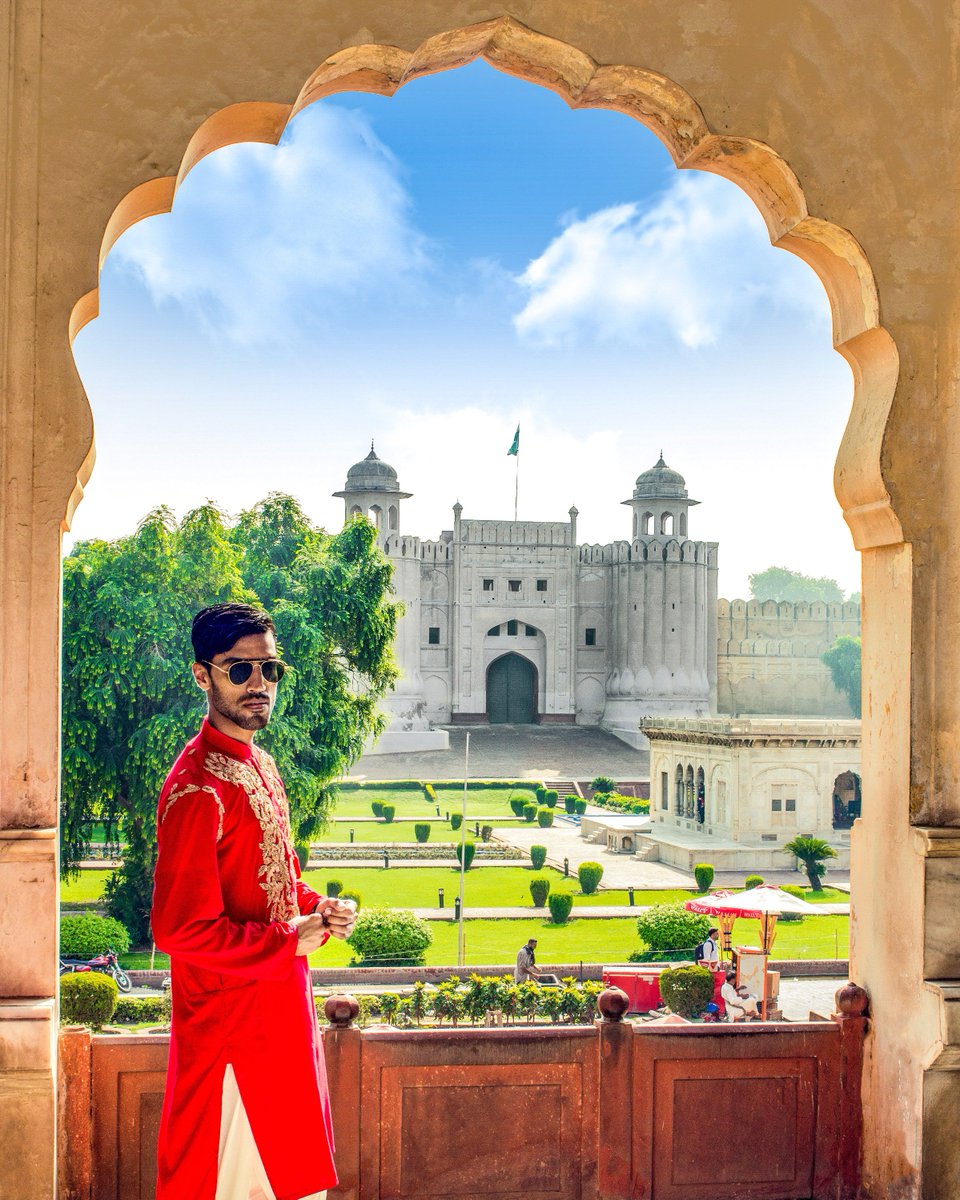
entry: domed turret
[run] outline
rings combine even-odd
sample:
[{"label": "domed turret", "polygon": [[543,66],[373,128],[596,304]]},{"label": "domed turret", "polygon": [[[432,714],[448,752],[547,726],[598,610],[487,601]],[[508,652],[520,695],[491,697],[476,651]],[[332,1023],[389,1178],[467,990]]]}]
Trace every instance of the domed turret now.
[{"label": "domed turret", "polygon": [[684,539],[688,537],[688,507],[700,503],[689,498],[683,475],[666,465],[662,451],[656,465],[637,476],[633,496],[622,503],[633,508],[632,538],[654,535]]},{"label": "domed turret", "polygon": [[396,469],[378,457],[372,440],[370,451],[364,459],[354,464],[348,471],[344,489],[332,494],[345,500],[345,524],[357,515],[368,515],[382,534],[399,532],[399,501],[410,497],[410,493],[400,491]]}]

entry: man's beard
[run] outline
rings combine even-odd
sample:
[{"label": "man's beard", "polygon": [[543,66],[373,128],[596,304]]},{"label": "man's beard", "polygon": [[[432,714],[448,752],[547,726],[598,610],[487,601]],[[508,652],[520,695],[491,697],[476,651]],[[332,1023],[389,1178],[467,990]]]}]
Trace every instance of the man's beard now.
[{"label": "man's beard", "polygon": [[[242,700],[231,700],[226,697],[212,678],[210,694],[211,702],[216,711],[242,729],[252,731],[264,728],[268,724],[272,711],[269,695],[265,692],[245,695]],[[243,700],[261,699],[265,701],[268,707],[261,711],[250,711],[243,707]]]}]

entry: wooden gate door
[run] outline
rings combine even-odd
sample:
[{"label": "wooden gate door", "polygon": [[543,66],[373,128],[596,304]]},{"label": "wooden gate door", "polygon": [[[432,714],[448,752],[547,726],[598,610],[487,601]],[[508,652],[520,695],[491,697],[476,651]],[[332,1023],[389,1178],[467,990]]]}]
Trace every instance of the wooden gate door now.
[{"label": "wooden gate door", "polygon": [[508,653],[491,664],[487,677],[487,713],[490,724],[521,724],[534,723],[536,716],[536,670],[530,661],[515,653]]}]

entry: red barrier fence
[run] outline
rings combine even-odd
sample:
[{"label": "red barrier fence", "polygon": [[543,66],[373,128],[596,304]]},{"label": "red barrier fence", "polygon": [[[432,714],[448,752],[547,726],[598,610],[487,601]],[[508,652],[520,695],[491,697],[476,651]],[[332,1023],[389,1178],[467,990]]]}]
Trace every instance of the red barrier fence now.
[{"label": "red barrier fence", "polygon": [[[865,995],[828,1022],[648,1027],[619,1021],[615,1005],[593,1026],[428,1030],[360,1029],[348,1023],[356,1003],[327,1004],[333,1023],[324,1033],[341,1183],[329,1200],[509,1200],[852,1200],[858,1192],[861,1115],[859,1089]],[[62,1113],[61,1200],[153,1200],[156,1138],[168,1047],[166,1036],[92,1036],[84,1029],[68,1028],[61,1033]]]}]

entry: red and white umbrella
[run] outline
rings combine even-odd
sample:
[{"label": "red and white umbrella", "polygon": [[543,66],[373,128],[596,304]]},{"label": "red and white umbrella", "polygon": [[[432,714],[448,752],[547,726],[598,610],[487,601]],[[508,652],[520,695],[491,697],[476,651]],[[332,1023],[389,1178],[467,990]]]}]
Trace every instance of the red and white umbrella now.
[{"label": "red and white umbrella", "polygon": [[725,949],[730,950],[730,934],[736,917],[759,919],[761,924],[761,941],[764,952],[769,954],[774,939],[777,917],[784,912],[807,914],[816,914],[818,910],[806,901],[771,885],[762,885],[738,893],[720,892],[686,901],[685,908],[691,911],[716,917],[724,935]]}]

